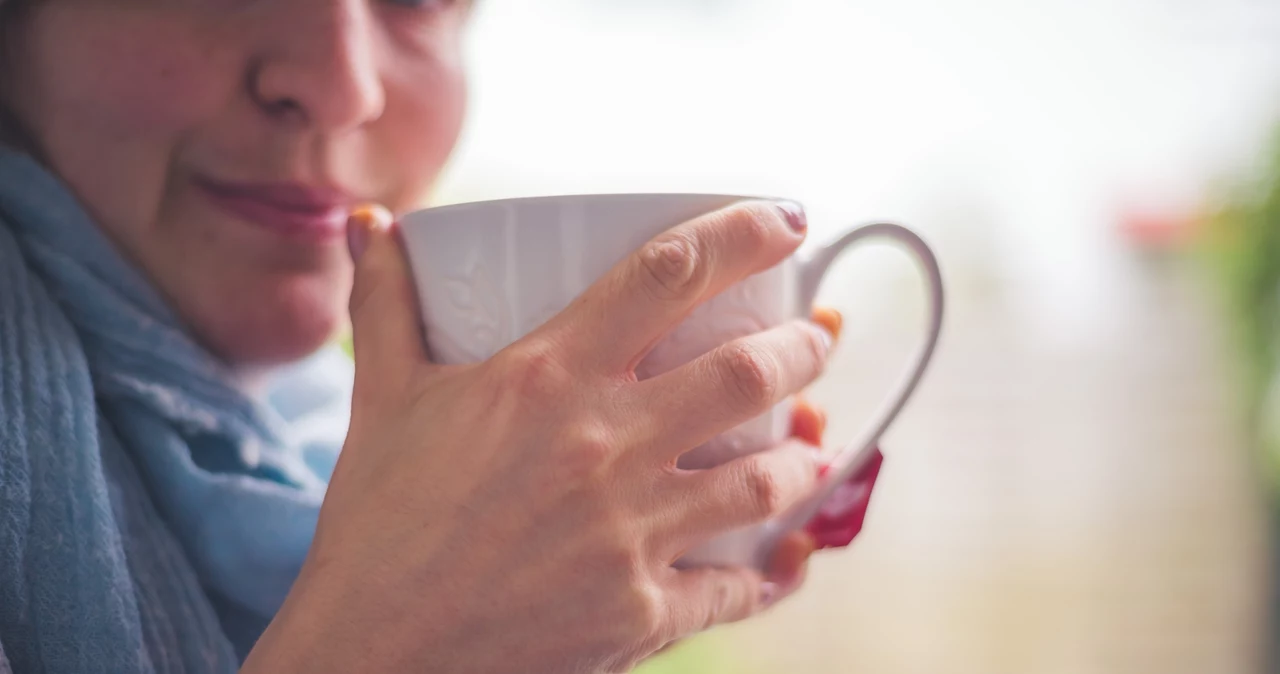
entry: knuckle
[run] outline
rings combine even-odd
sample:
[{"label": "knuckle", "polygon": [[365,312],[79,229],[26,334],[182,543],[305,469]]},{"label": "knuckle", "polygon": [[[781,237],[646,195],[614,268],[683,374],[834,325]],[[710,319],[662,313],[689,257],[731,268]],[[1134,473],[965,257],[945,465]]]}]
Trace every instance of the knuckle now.
[{"label": "knuckle", "polygon": [[653,296],[660,300],[679,300],[698,294],[702,283],[702,266],[698,248],[692,240],[685,235],[675,234],[662,237],[648,244],[643,248],[639,257],[646,287]]},{"label": "knuckle", "polygon": [[725,211],[725,223],[731,232],[731,237],[739,242],[746,252],[759,253],[769,249],[774,242],[778,240],[776,234],[785,224],[777,208],[769,204],[760,202],[749,202],[731,207]]},{"label": "knuckle", "polygon": [[611,527],[597,548],[598,555],[593,558],[592,564],[610,570],[611,589],[600,606],[603,616],[614,628],[619,645],[633,646],[644,642],[660,631],[664,619],[665,599],[660,587],[650,578],[640,545],[627,534],[628,528]]},{"label": "knuckle", "polygon": [[601,518],[605,526],[604,530],[613,534],[602,547],[602,552],[600,562],[602,566],[613,569],[618,573],[617,577],[624,580],[630,588],[637,579],[636,574],[640,564],[640,555],[636,547],[622,535],[627,529],[619,526],[618,518],[606,516]]},{"label": "knuckle", "polygon": [[733,591],[727,580],[721,579],[713,585],[709,610],[702,628],[708,629],[723,621],[731,612],[733,600]]},{"label": "knuckle", "polygon": [[731,397],[738,406],[740,412],[753,413],[769,406],[773,401],[778,388],[778,369],[776,363],[750,342],[742,341],[725,348],[723,355],[723,366],[726,373],[728,389]]},{"label": "knuckle", "polygon": [[615,442],[601,427],[586,423],[572,433],[560,453],[562,464],[559,478],[571,484],[583,484],[599,480],[610,465],[617,454]]},{"label": "knuckle", "polygon": [[663,630],[665,609],[664,598],[659,588],[650,583],[641,583],[632,586],[624,598],[622,624],[626,626],[625,631],[631,640],[639,642],[647,642]]},{"label": "knuckle", "polygon": [[750,504],[751,512],[759,519],[767,518],[780,513],[785,504],[785,491],[777,474],[765,464],[756,460],[748,460],[743,463],[742,479]]},{"label": "knuckle", "polygon": [[519,348],[510,350],[504,354],[501,364],[501,375],[511,390],[524,399],[535,401],[551,401],[566,387],[570,379],[569,373],[554,350],[548,346],[539,344],[525,344]]}]

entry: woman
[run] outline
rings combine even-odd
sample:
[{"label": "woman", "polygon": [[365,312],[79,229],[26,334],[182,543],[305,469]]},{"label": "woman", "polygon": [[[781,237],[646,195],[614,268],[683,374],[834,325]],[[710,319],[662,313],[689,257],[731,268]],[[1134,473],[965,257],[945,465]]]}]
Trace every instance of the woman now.
[{"label": "woman", "polygon": [[[0,166],[0,672],[246,672],[621,672],[675,639],[757,612],[796,585],[812,542],[795,535],[780,548],[771,579],[743,569],[673,570],[669,562],[700,539],[769,517],[799,499],[814,482],[819,416],[807,407],[797,414],[797,442],[710,471],[679,471],[674,457],[802,388],[821,371],[834,331],[803,320],[745,339],[665,376],[638,383],[630,369],[648,345],[698,303],[734,281],[777,262],[801,244],[806,224],[799,209],[749,203],[685,225],[644,247],[539,331],[481,365],[443,368],[426,361],[395,225],[377,208],[346,218],[357,204],[376,201],[399,213],[420,205],[459,134],[465,86],[458,48],[469,6],[442,0],[0,0],[0,99],[6,143]],[[356,368],[325,346],[350,315]]]}]

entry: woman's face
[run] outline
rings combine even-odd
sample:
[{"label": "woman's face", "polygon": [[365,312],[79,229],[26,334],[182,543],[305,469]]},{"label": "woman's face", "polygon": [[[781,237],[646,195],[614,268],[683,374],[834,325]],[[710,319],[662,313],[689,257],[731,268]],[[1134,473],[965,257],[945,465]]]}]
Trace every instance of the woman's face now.
[{"label": "woman's face", "polygon": [[25,126],[46,161],[64,179],[111,238],[152,279],[196,335],[212,351],[234,365],[267,365],[302,357],[330,338],[343,321],[352,268],[345,247],[345,212],[354,204],[375,200],[398,212],[419,205],[446,159],[459,132],[465,96],[459,44],[466,0],[40,0],[0,41],[9,43],[6,102]]}]

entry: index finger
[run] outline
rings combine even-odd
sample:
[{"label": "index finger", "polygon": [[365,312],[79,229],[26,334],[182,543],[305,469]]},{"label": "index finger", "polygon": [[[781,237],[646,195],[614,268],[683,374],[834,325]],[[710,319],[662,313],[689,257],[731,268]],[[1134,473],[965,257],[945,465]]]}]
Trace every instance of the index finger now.
[{"label": "index finger", "polygon": [[745,202],[704,215],[664,232],[619,263],[589,289],[578,300],[548,325],[549,329],[563,328],[561,341],[587,362],[582,364],[615,371],[631,371],[661,337],[686,317],[696,306],[744,278],[774,266],[791,254],[805,238],[805,219],[798,205],[787,202]]}]

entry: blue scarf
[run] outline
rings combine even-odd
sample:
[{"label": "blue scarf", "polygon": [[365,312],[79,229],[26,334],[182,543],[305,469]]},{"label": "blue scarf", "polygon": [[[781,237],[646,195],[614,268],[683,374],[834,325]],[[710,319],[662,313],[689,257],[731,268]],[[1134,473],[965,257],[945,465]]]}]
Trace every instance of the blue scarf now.
[{"label": "blue scarf", "polygon": [[233,374],[190,339],[173,313],[140,273],[123,259],[63,185],[30,158],[0,149],[0,671],[65,673],[234,672],[279,607],[294,580],[310,544],[324,490],[347,428],[352,367],[342,353],[329,349],[279,374],[265,398],[255,400],[233,386]]}]

